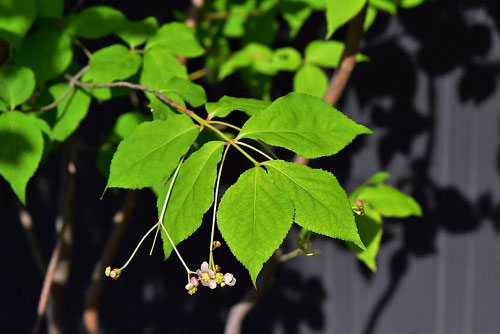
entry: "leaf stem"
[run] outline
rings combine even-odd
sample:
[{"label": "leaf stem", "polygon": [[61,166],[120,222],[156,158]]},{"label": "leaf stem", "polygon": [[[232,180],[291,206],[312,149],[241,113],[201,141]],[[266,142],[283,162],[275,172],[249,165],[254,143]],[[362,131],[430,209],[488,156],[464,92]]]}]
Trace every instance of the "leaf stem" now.
[{"label": "leaf stem", "polygon": [[215,228],[216,218],[217,206],[218,194],[221,176],[222,170],[228,150],[229,150],[230,145],[227,145],[225,150],[224,151],[221,163],[219,168],[215,190],[214,196],[213,215],[210,244],[209,259],[209,268],[211,268],[215,271],[215,264],[213,258],[213,247]]},{"label": "leaf stem", "polygon": [[246,143],[239,141],[238,142],[239,144],[243,146],[247,147],[259,153],[265,157],[269,160],[274,160],[274,159],[265,153],[258,149]]},{"label": "leaf stem", "polygon": [[135,255],[141,245],[146,238],[157,226],[157,223],[150,228],[150,229],[142,238],[136,247],[132,254],[124,265],[120,268],[119,269],[120,271],[126,268],[132,259]]},{"label": "leaf stem", "polygon": [[218,124],[226,126],[232,128],[236,130],[241,131],[241,128],[234,125],[226,122],[220,121],[209,120],[208,122],[211,124]]},{"label": "leaf stem", "polygon": [[172,180],[169,186],[162,209],[161,216],[160,214],[159,222],[163,223],[163,221],[166,211],[167,204],[171,194],[172,189],[181,166],[184,160],[186,155],[184,155],[179,162],[179,163],[172,177]]},{"label": "leaf stem", "polygon": [[194,272],[190,270],[184,261],[182,257],[177,249],[170,236],[163,223],[161,222],[157,223],[162,227],[163,230],[166,234],[173,248],[177,255],[187,272],[189,277],[189,274],[194,273]]}]

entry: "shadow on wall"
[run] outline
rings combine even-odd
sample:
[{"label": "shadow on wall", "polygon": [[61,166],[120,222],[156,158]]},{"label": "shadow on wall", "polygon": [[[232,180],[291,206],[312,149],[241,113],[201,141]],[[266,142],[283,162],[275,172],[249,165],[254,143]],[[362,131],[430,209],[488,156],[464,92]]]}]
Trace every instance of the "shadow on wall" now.
[{"label": "shadow on wall", "polygon": [[[367,36],[369,46],[365,52],[373,58],[370,63],[357,69],[351,84],[362,104],[372,104],[372,122],[377,128],[386,129],[385,134],[379,142],[378,151],[381,166],[386,167],[397,153],[408,157],[417,137],[422,134],[428,135],[424,154],[410,162],[411,171],[404,173],[411,176],[401,180],[397,187],[411,189],[411,193],[422,206],[424,217],[415,221],[402,224],[404,240],[401,247],[392,256],[390,263],[390,281],[371,312],[364,329],[365,334],[373,333],[382,314],[390,302],[408,269],[410,256],[427,256],[436,252],[436,237],[440,228],[450,233],[468,233],[478,228],[480,223],[489,220],[498,224],[500,205],[493,203],[491,192],[482,193],[475,202],[470,200],[455,187],[443,187],[435,183],[430,174],[436,147],[437,117],[436,100],[440,93],[436,88],[435,79],[460,68],[461,75],[455,97],[462,103],[470,102],[479,106],[495,93],[500,72],[500,59],[489,60],[493,35],[497,36],[500,29],[500,4],[495,1],[471,4],[467,1],[440,1],[427,4],[407,12],[403,10],[399,15],[399,20],[404,29],[404,34],[415,40],[419,45],[415,54],[410,54],[401,47],[395,38],[378,42],[376,36]],[[421,68],[427,77],[428,95],[428,104],[426,112],[419,112],[415,106],[416,68]],[[479,10],[494,24],[471,22],[470,16]],[[392,103],[388,106],[375,102],[386,96],[392,96]],[[366,77],[374,82],[366,84]],[[372,275],[363,269],[366,276]]]}]

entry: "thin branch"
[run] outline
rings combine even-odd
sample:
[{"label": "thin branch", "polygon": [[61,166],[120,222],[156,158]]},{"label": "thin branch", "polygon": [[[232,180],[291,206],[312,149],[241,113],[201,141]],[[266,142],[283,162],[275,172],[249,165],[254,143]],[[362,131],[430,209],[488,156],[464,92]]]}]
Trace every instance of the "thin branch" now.
[{"label": "thin branch", "polygon": [[[91,88],[103,88],[124,87],[135,90],[138,90],[152,93],[153,95],[166,104],[171,106],[176,109],[183,112],[188,115],[192,115],[193,111],[188,109],[185,107],[178,104],[169,98],[163,95],[158,91],[146,86],[135,84],[128,82],[121,81],[109,83],[99,83],[95,84],[91,83],[85,83],[75,80],[73,84],[80,87]],[[71,82],[74,78],[67,74],[64,76]]]},{"label": "thin branch", "polygon": [[[89,83],[83,83],[78,81],[74,84],[77,86],[91,88],[120,87],[125,87],[131,89],[139,90],[151,93],[164,103],[167,104],[191,117],[195,120],[202,126],[209,128],[239,151],[252,162],[255,166],[259,166],[261,164],[253,158],[237,144],[235,140],[231,139],[214,126],[191,110],[178,104],[169,98],[163,95],[159,92],[149,87],[122,81],[109,83],[99,83],[95,84]],[[69,81],[72,77],[67,74],[65,76]]]},{"label": "thin branch", "polygon": [[43,256],[43,252],[42,251],[33,227],[33,219],[30,213],[23,207],[19,207],[19,219],[23,228],[32,252],[36,263],[42,276],[44,275],[47,269],[47,266]]},{"label": "thin branch", "polygon": [[104,273],[106,264],[111,263],[116,255],[120,244],[125,234],[126,229],[135,209],[139,195],[139,191],[128,191],[122,207],[113,217],[113,229],[100,258],[94,267],[91,284],[87,291],[84,315],[84,322],[87,333],[96,334],[99,332],[99,304],[103,288],[105,281],[105,277]]},{"label": "thin branch", "polygon": [[356,64],[356,54],[358,53],[360,41],[363,34],[363,25],[365,20],[367,5],[365,4],[361,11],[350,21],[343,55],[339,66],[335,71],[331,79],[329,89],[324,97],[324,101],[332,105],[336,105],[344,90],[354,68]]},{"label": "thin branch", "polygon": [[46,111],[56,107],[58,105],[66,98],[73,89],[77,81],[82,77],[84,73],[88,71],[90,67],[88,65],[84,67],[78,72],[78,73],[69,80],[69,84],[67,88],[61,96],[56,99],[56,100],[49,104],[40,108],[39,111]]},{"label": "thin branch", "polygon": [[50,295],[51,313],[51,328],[48,332],[63,332],[61,327],[63,316],[63,310],[62,305],[64,289],[68,279],[70,270],[71,259],[73,218],[76,188],[76,168],[77,150],[76,139],[73,135],[63,147],[63,157],[62,172],[63,178],[59,195],[59,210],[56,220],[56,230],[58,234],[58,238],[49,263],[42,288],[37,310],[37,316],[33,332],[38,333],[40,329],[41,321],[46,312]]}]

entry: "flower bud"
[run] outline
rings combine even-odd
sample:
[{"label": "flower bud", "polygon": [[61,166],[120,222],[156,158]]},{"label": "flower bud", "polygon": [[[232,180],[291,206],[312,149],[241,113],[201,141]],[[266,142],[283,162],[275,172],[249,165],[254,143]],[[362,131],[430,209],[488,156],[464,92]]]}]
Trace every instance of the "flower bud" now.
[{"label": "flower bud", "polygon": [[213,247],[214,249],[217,248],[221,247],[221,242],[219,241],[214,241],[213,243]]},{"label": "flower bud", "polygon": [[221,284],[222,283],[224,279],[224,275],[221,273],[219,272],[215,275],[215,279],[214,279],[217,284]]}]

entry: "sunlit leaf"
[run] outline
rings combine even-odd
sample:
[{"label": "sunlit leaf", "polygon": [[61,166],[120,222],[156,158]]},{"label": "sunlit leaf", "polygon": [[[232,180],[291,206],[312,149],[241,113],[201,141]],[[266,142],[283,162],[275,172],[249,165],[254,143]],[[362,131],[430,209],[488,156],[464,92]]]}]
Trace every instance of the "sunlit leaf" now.
[{"label": "sunlit leaf", "polygon": [[287,234],[293,222],[294,209],[291,199],[276,186],[269,175],[261,167],[254,167],[241,175],[235,184],[228,189],[221,200],[217,216],[218,227],[224,239],[237,259],[248,269],[253,283],[256,287],[256,279],[263,265],[280,245]]}]

